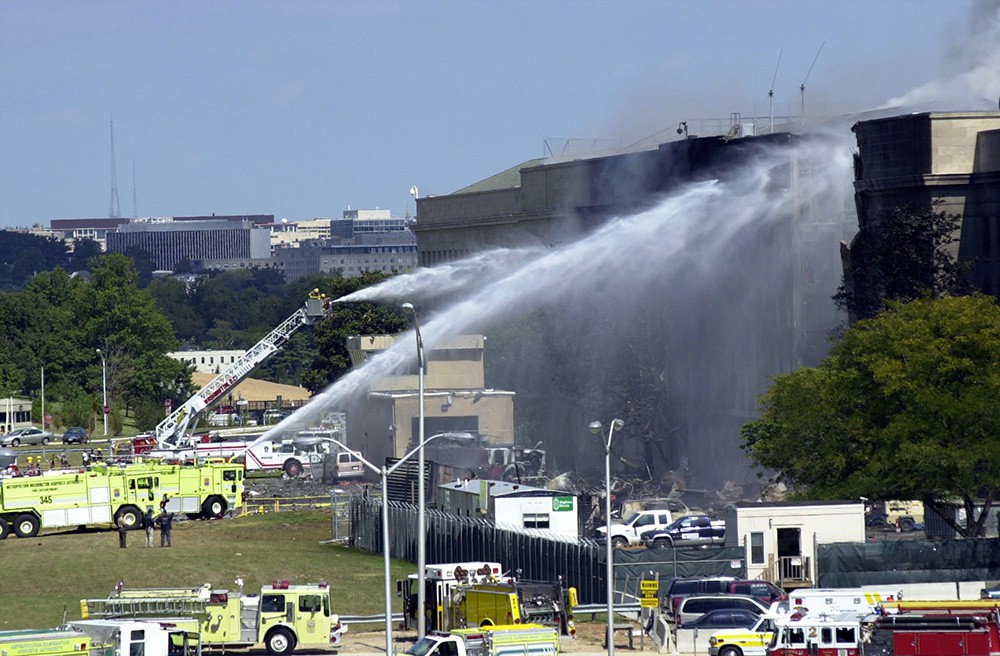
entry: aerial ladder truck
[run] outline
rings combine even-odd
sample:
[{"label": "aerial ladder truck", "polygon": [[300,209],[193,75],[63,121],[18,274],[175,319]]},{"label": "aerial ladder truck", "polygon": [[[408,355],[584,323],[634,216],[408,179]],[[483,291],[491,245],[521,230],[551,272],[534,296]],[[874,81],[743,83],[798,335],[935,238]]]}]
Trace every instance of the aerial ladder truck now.
[{"label": "aerial ladder truck", "polygon": [[174,410],[155,427],[154,434],[158,455],[165,455],[171,452],[178,453],[190,452],[196,447],[186,435],[187,429],[196,416],[221,398],[243,380],[262,362],[282,347],[295,332],[304,326],[312,324],[326,316],[328,302],[315,289],[304,305],[239,358],[228,368],[218,375],[186,401]]}]

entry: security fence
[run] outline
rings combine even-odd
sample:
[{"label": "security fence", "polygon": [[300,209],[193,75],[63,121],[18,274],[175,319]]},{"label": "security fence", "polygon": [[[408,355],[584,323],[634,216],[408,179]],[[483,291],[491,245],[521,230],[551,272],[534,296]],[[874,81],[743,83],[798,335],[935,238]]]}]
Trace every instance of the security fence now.
[{"label": "security fence", "polygon": [[[520,576],[527,580],[552,581],[562,575],[568,584],[577,588],[580,604],[600,603],[606,601],[606,547],[589,538],[570,538],[542,537],[503,527],[481,518],[461,517],[435,510],[426,510],[426,563],[498,562],[511,570],[520,570]],[[742,548],[707,548],[624,551],[616,550],[614,555],[615,601],[625,603],[638,600],[638,581],[642,579],[716,575],[742,576],[745,572]],[[350,546],[376,553],[382,553],[381,501],[354,497],[350,505]],[[418,510],[409,504],[389,502],[390,552],[391,557],[416,562]]]}]

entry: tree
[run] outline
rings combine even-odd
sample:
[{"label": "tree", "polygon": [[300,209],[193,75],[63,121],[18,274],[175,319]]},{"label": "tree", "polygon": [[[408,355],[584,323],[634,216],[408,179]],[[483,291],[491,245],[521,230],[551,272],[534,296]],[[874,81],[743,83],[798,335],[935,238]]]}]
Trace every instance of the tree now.
[{"label": "tree", "polygon": [[[760,400],[761,417],[743,427],[744,446],[753,462],[777,472],[778,479],[790,485],[796,496],[810,498],[921,499],[962,536],[982,537],[986,518],[1000,491],[1000,403],[995,402],[1000,394],[1000,308],[992,297],[977,295],[887,303],[889,309],[848,329],[820,365],[778,377]],[[945,510],[946,504],[959,499],[966,511],[967,525],[959,526]]]},{"label": "tree", "polygon": [[960,216],[937,210],[936,205],[923,209],[913,206],[894,207],[880,212],[873,221],[861,227],[851,246],[849,263],[846,267],[842,284],[833,298],[840,308],[848,311],[852,321],[872,317],[883,308],[885,300],[911,300],[928,294],[934,297],[971,293],[972,289],[966,278],[967,264],[956,260],[948,251],[948,247],[956,241],[955,234],[960,224]]},{"label": "tree", "polygon": [[[410,324],[399,307],[383,306],[368,302],[335,304],[331,315],[317,324],[315,331],[316,344],[319,352],[310,368],[302,374],[302,384],[313,392],[319,391],[352,369],[345,338],[352,335],[371,334],[396,334],[406,329]],[[317,288],[330,299],[337,299],[350,293],[373,285],[386,279],[386,275],[368,272],[356,277],[327,279]]]}]

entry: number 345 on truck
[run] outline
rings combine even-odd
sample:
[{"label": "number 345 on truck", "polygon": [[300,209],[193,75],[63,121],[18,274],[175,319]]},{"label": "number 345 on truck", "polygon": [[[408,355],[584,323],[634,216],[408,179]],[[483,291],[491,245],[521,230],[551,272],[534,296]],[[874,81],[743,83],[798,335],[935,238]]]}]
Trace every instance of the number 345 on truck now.
[{"label": "number 345 on truck", "polygon": [[0,541],[13,532],[19,537],[34,537],[40,529],[108,524],[124,525],[129,530],[140,528],[142,515],[147,507],[157,508],[165,495],[168,499],[167,511],[184,513],[191,517],[211,517],[220,516],[242,504],[244,491],[244,465],[218,462],[195,465],[144,463],[121,466],[94,465],[85,470],[64,470],[48,472],[42,475],[3,479],[0,483]]}]

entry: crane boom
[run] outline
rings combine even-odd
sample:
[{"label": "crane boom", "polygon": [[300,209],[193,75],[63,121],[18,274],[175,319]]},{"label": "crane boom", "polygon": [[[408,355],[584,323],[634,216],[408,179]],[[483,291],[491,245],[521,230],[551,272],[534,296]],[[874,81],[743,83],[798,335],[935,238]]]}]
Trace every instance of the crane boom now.
[{"label": "crane boom", "polygon": [[325,316],[324,300],[320,298],[310,297],[306,303],[269,334],[262,339],[229,367],[214,378],[194,395],[168,415],[154,430],[158,449],[171,449],[181,446],[182,439],[188,426],[195,416],[244,379],[262,362],[276,351],[300,328]]}]

